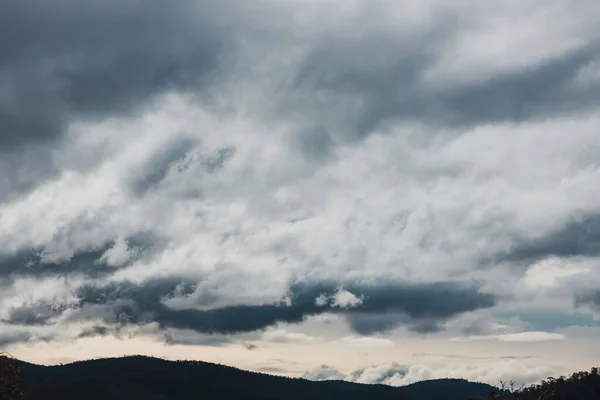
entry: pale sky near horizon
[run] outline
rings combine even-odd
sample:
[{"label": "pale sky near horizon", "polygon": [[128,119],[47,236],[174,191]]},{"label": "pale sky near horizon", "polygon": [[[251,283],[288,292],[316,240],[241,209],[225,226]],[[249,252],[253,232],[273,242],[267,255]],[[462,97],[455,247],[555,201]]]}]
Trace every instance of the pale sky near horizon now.
[{"label": "pale sky near horizon", "polygon": [[145,0],[8,0],[0,2],[0,350],[30,362],[51,364],[98,357],[144,354],[173,359],[198,359],[281,375],[399,385],[430,378],[457,377],[497,384],[501,379],[529,383],[591,367],[600,359],[600,119],[600,6],[596,0],[508,0],[504,1],[386,0]]}]

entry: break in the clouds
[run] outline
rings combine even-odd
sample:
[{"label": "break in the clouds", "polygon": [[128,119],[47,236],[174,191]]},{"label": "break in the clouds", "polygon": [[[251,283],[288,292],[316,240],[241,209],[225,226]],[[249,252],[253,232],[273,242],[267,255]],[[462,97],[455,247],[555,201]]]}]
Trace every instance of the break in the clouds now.
[{"label": "break in the clouds", "polygon": [[[557,338],[555,330],[591,321],[598,308],[600,160],[600,10],[595,1],[525,1],[485,2],[326,0],[277,2],[273,1],[89,1],[4,1],[0,6],[0,308],[3,343],[123,334],[134,327],[169,343],[228,344],[234,336],[284,331],[282,325],[306,329],[316,317],[337,317],[357,340],[384,340],[373,335],[441,337]],[[538,322],[541,314],[553,316],[551,324]]]}]

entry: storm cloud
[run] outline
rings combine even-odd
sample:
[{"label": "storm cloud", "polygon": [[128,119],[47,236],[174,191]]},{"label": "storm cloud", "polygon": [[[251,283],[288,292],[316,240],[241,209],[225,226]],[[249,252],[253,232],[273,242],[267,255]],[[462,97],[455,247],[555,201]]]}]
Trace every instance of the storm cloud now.
[{"label": "storm cloud", "polygon": [[590,306],[598,311],[600,308],[600,290],[588,290],[587,292],[581,293],[576,296],[575,302],[577,306]]},{"label": "storm cloud", "polygon": [[[327,0],[313,1],[252,1],[167,0],[7,1],[0,3],[0,322],[0,343],[71,340],[106,341],[144,331],[162,344],[215,345],[259,340],[293,346],[306,342],[390,346],[399,338],[498,337],[550,337],[554,330],[587,323],[598,304],[600,245],[600,138],[600,10],[595,0],[582,0],[576,8],[568,0],[487,2]],[[582,318],[567,318],[574,308],[581,308]],[[270,345],[259,342],[253,356]]]},{"label": "storm cloud", "polygon": [[514,245],[506,255],[506,259],[512,262],[532,262],[553,256],[564,257],[582,256],[583,257],[596,257],[600,255],[600,215],[596,214],[589,214],[591,215],[576,216],[552,232],[544,236],[530,239],[520,240]]},{"label": "storm cloud", "polygon": [[119,113],[130,112],[151,100],[154,95],[170,90],[197,90],[208,73],[216,69],[221,44],[219,36],[213,34],[205,10],[208,6],[206,2],[182,1],[175,5],[159,0],[141,3],[136,1],[96,1],[80,2],[61,0],[52,4],[42,1],[26,2],[4,2],[0,9],[2,16],[0,66],[3,90],[0,124],[0,147],[24,145],[30,142],[54,140],[65,134],[68,123],[79,118],[105,118]]},{"label": "storm cloud", "polygon": [[[195,289],[194,283],[173,277],[168,279],[159,279],[141,284],[123,283],[104,286],[88,285],[77,289],[78,302],[69,313],[69,320],[92,320],[99,318],[110,324],[133,324],[158,323],[161,328],[188,329],[207,334],[230,334],[263,330],[278,323],[300,323],[307,317],[327,313],[349,316],[352,328],[361,333],[373,333],[387,330],[403,323],[422,333],[425,321],[443,321],[466,312],[494,306],[496,302],[494,295],[479,293],[476,287],[449,283],[427,284],[353,284],[345,285],[346,290],[364,299],[359,303],[350,306],[340,305],[331,300],[321,300],[329,296],[335,297],[339,290],[333,284],[297,284],[290,287],[288,297],[275,304],[232,306],[208,309],[175,309],[169,306],[169,299],[192,294]],[[48,323],[63,310],[53,310],[47,306],[37,306],[13,310],[5,323],[27,325]],[[386,325],[370,324],[368,329],[355,323],[353,319],[392,312],[398,315],[394,321]],[[105,335],[107,330],[94,328],[85,332],[86,337],[93,334]]]},{"label": "storm cloud", "polygon": [[[447,283],[427,285],[399,284],[376,285],[346,285],[345,289],[365,298],[361,303],[350,307],[339,306],[330,301],[318,302],[325,296],[335,296],[337,286],[330,284],[301,284],[290,286],[289,297],[279,303],[254,306],[232,306],[205,310],[183,309],[173,310],[165,303],[164,298],[177,290],[178,295],[190,294],[191,287],[178,285],[174,286],[174,282],[158,282],[142,286],[97,288],[86,287],[81,290],[81,306],[90,305],[109,305],[117,313],[125,313],[127,322],[140,323],[146,317],[149,322],[158,322],[161,326],[192,329],[202,333],[225,334],[261,330],[279,323],[300,323],[308,316],[326,313],[338,313],[344,315],[364,315],[391,312],[405,315],[408,321],[418,321],[424,318],[444,319],[473,310],[492,307],[496,301],[492,295],[478,293],[477,288]],[[402,320],[398,319],[395,324],[400,324]],[[374,327],[373,332],[380,331]]]},{"label": "storm cloud", "polygon": [[0,201],[11,199],[18,193],[31,190],[41,181],[60,174],[61,167],[53,152],[67,134],[72,123],[79,121],[96,121],[136,113],[159,95],[172,91],[180,92],[207,93],[211,74],[216,74],[225,35],[218,33],[217,21],[208,17],[207,10],[216,8],[205,2],[183,0],[176,5],[160,0],[141,3],[136,1],[80,1],[60,0],[51,4],[38,0],[28,3],[9,1],[0,5],[0,110],[0,166],[8,172],[0,182]]},{"label": "storm cloud", "polygon": [[[431,25],[431,31],[420,33],[418,38],[398,38],[391,33],[384,32],[362,38],[349,44],[340,38],[333,38],[321,44],[308,55],[297,77],[296,84],[300,91],[312,91],[333,99],[351,99],[354,109],[351,116],[339,115],[339,119],[351,122],[346,128],[345,133],[360,139],[398,120],[426,121],[440,127],[458,127],[467,128],[474,125],[508,121],[519,122],[534,119],[541,119],[575,111],[580,112],[600,106],[599,86],[597,82],[591,85],[576,85],[576,77],[598,54],[598,47],[585,47],[532,67],[513,71],[488,80],[468,82],[457,86],[432,85],[423,81],[423,72],[436,63],[433,49],[446,44],[448,30],[453,29],[440,21]],[[428,44],[423,46],[423,36]]]}]

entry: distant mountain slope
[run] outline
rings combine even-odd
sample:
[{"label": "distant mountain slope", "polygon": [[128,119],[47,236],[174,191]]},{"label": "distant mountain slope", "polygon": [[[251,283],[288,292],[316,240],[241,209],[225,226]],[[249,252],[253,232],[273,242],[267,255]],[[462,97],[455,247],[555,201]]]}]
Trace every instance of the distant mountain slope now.
[{"label": "distant mountain slope", "polygon": [[119,399],[169,400],[200,399],[301,400],[367,399],[388,400],[464,400],[470,396],[486,396],[492,388],[488,385],[453,379],[426,381],[399,388],[382,385],[367,385],[338,381],[315,382],[302,379],[286,378],[251,372],[211,363],[184,361],[172,361],[140,356],[82,361],[64,365],[47,367],[21,362],[21,375],[27,400],[84,399],[94,400]]},{"label": "distant mountain slope", "polygon": [[[517,398],[520,400],[550,400],[554,399],[559,400],[583,400],[600,399],[600,368],[595,367],[588,371],[575,372],[569,376],[561,376],[557,378],[549,377],[538,384],[529,386],[519,391]],[[503,398],[510,398],[510,396],[506,396]]]}]

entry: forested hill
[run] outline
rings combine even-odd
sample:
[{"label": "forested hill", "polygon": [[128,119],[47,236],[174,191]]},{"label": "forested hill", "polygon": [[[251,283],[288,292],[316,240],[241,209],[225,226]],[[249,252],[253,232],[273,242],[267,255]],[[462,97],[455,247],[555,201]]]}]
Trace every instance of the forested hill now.
[{"label": "forested hill", "polygon": [[268,375],[205,362],[172,361],[140,356],[99,359],[49,367],[20,362],[23,392],[26,400],[104,399],[123,399],[166,400],[199,399],[298,400],[370,399],[387,400],[464,400],[472,396],[486,396],[493,388],[488,385],[456,379],[449,379],[426,381],[403,387],[391,387],[383,385],[368,385],[337,381],[316,382]]},{"label": "forested hill", "polygon": [[541,400],[596,400],[600,399],[600,368],[592,368],[590,371],[576,372],[567,377],[563,376],[556,378],[550,377],[537,384],[516,391],[513,394],[507,393],[499,397],[499,400]]}]

